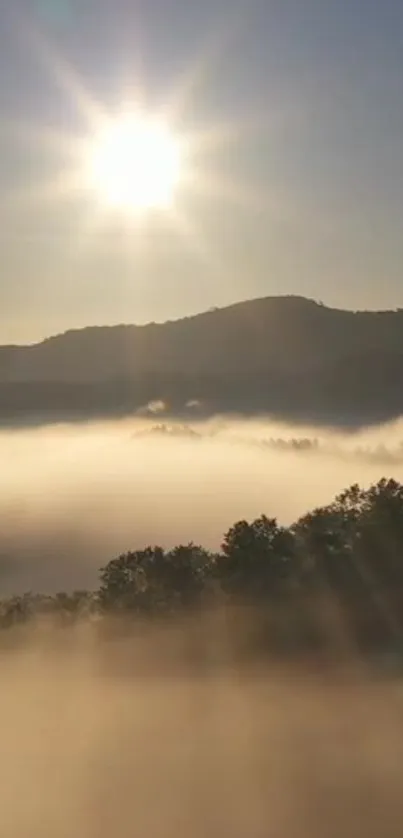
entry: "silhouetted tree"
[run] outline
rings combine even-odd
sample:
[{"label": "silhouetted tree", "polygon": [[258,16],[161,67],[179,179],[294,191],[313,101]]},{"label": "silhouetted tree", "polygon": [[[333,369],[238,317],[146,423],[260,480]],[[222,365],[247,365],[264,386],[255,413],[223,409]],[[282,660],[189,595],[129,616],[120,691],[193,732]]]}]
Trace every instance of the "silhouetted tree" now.
[{"label": "silhouetted tree", "polygon": [[121,555],[117,558],[112,560],[101,570],[100,575],[101,584],[99,594],[100,603],[103,608],[122,611],[133,610],[150,610],[155,603],[155,592],[152,585],[152,578],[155,574],[155,567],[162,564],[166,558],[161,547],[148,547],[143,550],[131,551]]},{"label": "silhouetted tree", "polygon": [[402,646],[403,595],[403,486],[394,480],[384,478],[366,490],[355,488],[354,494],[349,490],[341,495],[336,501],[354,522],[355,526],[351,539],[351,553],[359,570],[374,608],[390,636],[392,641]]},{"label": "silhouetted tree", "polygon": [[329,605],[330,599],[341,608],[341,614],[351,638],[361,646],[397,641],[401,633],[403,564],[403,487],[394,481],[383,479],[365,491],[355,484],[337,496],[334,502],[305,515],[293,528],[304,569],[304,581],[318,596],[326,591]]},{"label": "silhouetted tree", "polygon": [[0,605],[0,624],[2,628],[8,628],[25,623],[34,616],[35,610],[35,597],[30,593],[26,593],[20,596],[14,596],[2,601]]},{"label": "silhouetted tree", "polygon": [[208,591],[209,584],[216,564],[216,557],[201,546],[191,543],[176,547],[167,554],[165,587],[168,601],[172,600],[176,603],[186,606],[194,605],[199,602],[204,592]]},{"label": "silhouetted tree", "polygon": [[100,602],[104,608],[137,611],[160,611],[186,605],[195,605],[202,593],[208,576],[213,566],[213,556],[202,547],[191,544],[179,546],[167,553],[160,547],[148,547],[144,550],[126,553],[111,561],[101,571]]},{"label": "silhouetted tree", "polygon": [[222,546],[222,555],[219,560],[219,572],[224,590],[234,596],[259,600],[282,593],[293,574],[293,537],[288,530],[278,525],[277,520],[263,515],[250,523],[241,520],[226,532]]},{"label": "silhouetted tree", "polygon": [[[392,479],[384,478],[365,490],[355,483],[337,496],[332,503],[309,512],[288,528],[280,526],[276,519],[263,515],[251,522],[241,520],[234,524],[224,536],[220,554],[216,555],[192,542],[167,551],[158,546],[128,552],[113,559],[100,571],[100,589],[95,592],[79,591],[48,596],[29,593],[0,601],[0,627],[14,628],[35,619],[56,618],[62,626],[94,615],[129,613],[147,615],[167,614],[194,608],[211,600],[218,590],[218,599],[236,607],[224,611],[235,615],[229,631],[246,636],[251,611],[258,630],[253,633],[252,644],[268,643],[273,651],[315,649],[329,641],[342,641],[343,650],[374,651],[378,648],[403,650],[403,485]],[[238,623],[239,605],[245,605],[246,622]]]}]

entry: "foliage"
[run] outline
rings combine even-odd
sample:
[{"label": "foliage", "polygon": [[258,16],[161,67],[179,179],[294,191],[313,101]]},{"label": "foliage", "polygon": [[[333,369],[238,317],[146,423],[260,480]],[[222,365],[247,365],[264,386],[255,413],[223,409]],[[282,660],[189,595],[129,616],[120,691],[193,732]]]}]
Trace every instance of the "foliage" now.
[{"label": "foliage", "polygon": [[202,595],[206,579],[212,571],[214,562],[212,554],[200,547],[192,543],[176,547],[168,553],[160,547],[148,547],[143,550],[126,553],[111,561],[101,571],[100,602],[104,609],[134,610],[143,612],[160,611],[166,608],[171,609],[179,605],[187,606],[194,605]]},{"label": "foliage", "polygon": [[0,627],[7,628],[40,618],[57,617],[63,624],[106,614],[124,614],[155,616],[200,608],[213,602],[252,606],[267,617],[266,623],[282,648],[285,637],[300,645],[314,645],[318,637],[342,627],[352,643],[364,650],[403,647],[403,484],[384,478],[367,489],[352,484],[328,505],[310,511],[289,527],[281,526],[276,519],[263,515],[250,522],[243,520],[237,522],[225,533],[219,554],[214,554],[194,543],[177,546],[168,551],[157,545],[127,552],[108,562],[100,571],[100,588],[95,592],[60,593],[53,596],[27,594],[0,601]]},{"label": "foliage", "polygon": [[219,562],[220,576],[224,590],[235,596],[260,598],[278,595],[291,575],[293,567],[293,540],[290,532],[279,526],[276,519],[271,519],[263,515],[251,523],[244,521],[237,522],[226,534],[222,546],[222,555]]}]

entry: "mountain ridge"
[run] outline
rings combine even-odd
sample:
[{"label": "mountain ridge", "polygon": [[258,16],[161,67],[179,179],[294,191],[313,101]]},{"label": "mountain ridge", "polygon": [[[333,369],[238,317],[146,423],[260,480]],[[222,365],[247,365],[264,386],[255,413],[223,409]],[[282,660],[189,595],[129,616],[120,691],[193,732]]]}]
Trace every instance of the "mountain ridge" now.
[{"label": "mountain ridge", "polygon": [[149,327],[161,327],[209,316],[218,312],[227,311],[273,302],[280,305],[295,304],[303,305],[324,310],[333,314],[342,314],[348,316],[371,316],[376,315],[389,316],[403,312],[403,307],[397,307],[390,309],[345,309],[327,304],[301,295],[289,295],[272,295],[237,301],[224,306],[213,306],[205,310],[176,318],[158,321],[147,321],[143,323],[127,322],[108,324],[97,324],[79,327],[69,327],[63,331],[46,336],[40,339],[26,343],[12,343],[0,344],[0,350],[7,349],[27,349],[57,340],[68,335],[75,335],[81,332],[89,332],[132,329],[145,329]]},{"label": "mountain ridge", "polygon": [[370,422],[380,417],[391,418],[403,412],[403,310],[367,311],[343,311],[297,295],[249,300],[171,321],[138,325],[94,326],[66,331],[29,346],[9,345],[0,347],[0,419],[35,412],[95,415],[132,413],[151,400],[160,399],[177,411],[188,402],[197,400],[204,404],[207,412],[267,412],[292,418],[301,415],[315,418],[334,415],[336,422],[347,416]]}]

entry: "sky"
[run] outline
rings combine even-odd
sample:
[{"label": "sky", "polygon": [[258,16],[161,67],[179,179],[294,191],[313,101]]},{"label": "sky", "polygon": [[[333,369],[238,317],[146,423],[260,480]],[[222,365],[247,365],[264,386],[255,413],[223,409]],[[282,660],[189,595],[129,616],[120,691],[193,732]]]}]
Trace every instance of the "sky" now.
[{"label": "sky", "polygon": [[[165,321],[244,299],[277,294],[298,294],[346,309],[403,307],[403,4],[396,0],[163,0],[0,0],[0,343],[29,343],[70,328],[96,324]],[[91,194],[64,189],[71,171],[70,143],[92,137],[91,102],[111,114],[140,96],[147,111],[168,113],[178,135],[195,137],[191,169],[199,186],[178,195],[178,215],[158,215],[135,225],[127,218],[101,211]]]}]

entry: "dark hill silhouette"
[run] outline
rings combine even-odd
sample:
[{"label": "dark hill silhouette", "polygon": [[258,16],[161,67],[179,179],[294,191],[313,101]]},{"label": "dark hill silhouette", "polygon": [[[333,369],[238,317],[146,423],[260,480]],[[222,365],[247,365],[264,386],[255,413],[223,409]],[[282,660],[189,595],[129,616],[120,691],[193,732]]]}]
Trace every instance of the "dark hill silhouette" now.
[{"label": "dark hill silhouette", "polygon": [[376,312],[356,312],[337,310],[300,297],[270,297],[245,302],[164,324],[123,325],[72,330],[34,345],[0,347],[0,420],[9,421],[60,417],[68,418],[99,415],[120,415],[134,412],[152,400],[163,400],[171,413],[186,414],[185,404],[198,399],[201,413],[236,412],[247,414],[266,412],[289,419],[348,424],[358,424],[392,418],[403,413],[403,310]]}]

